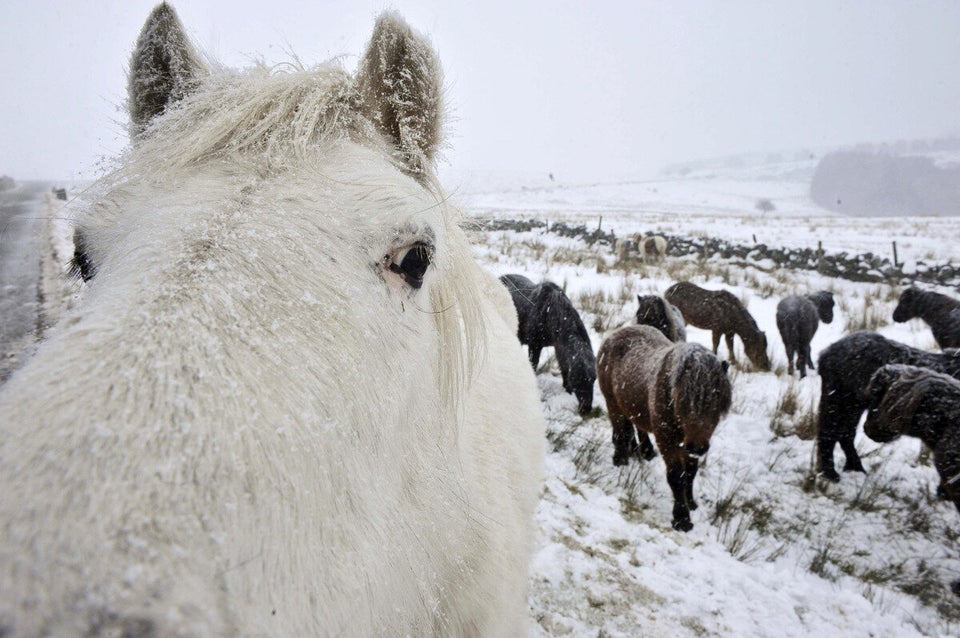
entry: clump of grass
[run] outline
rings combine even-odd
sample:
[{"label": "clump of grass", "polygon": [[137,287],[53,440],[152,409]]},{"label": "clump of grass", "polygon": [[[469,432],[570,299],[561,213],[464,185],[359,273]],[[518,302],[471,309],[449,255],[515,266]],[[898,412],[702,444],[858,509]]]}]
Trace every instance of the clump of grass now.
[{"label": "clump of grass", "polygon": [[839,305],[846,319],[846,327],[848,332],[863,330],[875,330],[890,323],[890,310],[884,301],[882,288],[874,288],[864,293],[861,305],[854,306],[846,297],[840,297]]},{"label": "clump of grass", "polygon": [[917,565],[916,571],[909,577],[897,583],[897,588],[907,594],[918,598],[924,605],[937,607],[949,594],[937,570],[932,567],[925,559],[921,559]]},{"label": "clump of grass", "polygon": [[756,557],[763,548],[763,543],[752,535],[751,531],[754,527],[752,514],[748,512],[741,512],[738,516],[724,520],[717,528],[717,539],[735,559],[745,562]]},{"label": "clump of grass", "polygon": [[770,430],[779,438],[794,436],[803,440],[811,440],[815,438],[817,432],[818,414],[816,400],[812,397],[805,401],[799,390],[799,383],[792,377],[787,384],[781,391],[770,422]]},{"label": "clump of grass", "polygon": [[554,429],[548,428],[546,432],[546,437],[554,452],[559,452],[568,448],[574,442],[578,424],[573,424],[564,428],[558,429]]},{"label": "clump of grass", "polygon": [[745,278],[745,283],[754,293],[759,295],[760,298],[767,299],[774,296],[786,296],[788,289],[780,279],[779,277],[762,276],[751,268],[749,273]]},{"label": "clump of grass", "polygon": [[572,460],[576,469],[576,476],[589,483],[595,483],[605,473],[605,469],[602,465],[603,457],[602,449],[606,440],[599,435],[591,433],[580,441]]},{"label": "clump of grass", "polygon": [[622,491],[621,500],[635,507],[639,508],[639,496],[642,492],[642,486],[646,481],[650,472],[650,463],[645,461],[638,462],[631,462],[627,466],[619,468],[619,473],[616,484]]},{"label": "clump of grass", "polygon": [[850,503],[848,507],[865,512],[875,512],[887,510],[887,506],[882,504],[882,500],[886,497],[896,497],[896,494],[882,474],[874,472],[865,478]]},{"label": "clump of grass", "polygon": [[[769,545],[762,537],[770,535],[770,526],[773,519],[774,507],[758,498],[742,499],[740,495],[746,481],[746,474],[734,472],[735,478],[729,483],[719,485],[710,522],[717,530],[717,540],[725,546],[732,556],[742,561],[747,561],[758,557]],[[773,560],[787,549],[785,542],[768,554],[764,560]]]}]

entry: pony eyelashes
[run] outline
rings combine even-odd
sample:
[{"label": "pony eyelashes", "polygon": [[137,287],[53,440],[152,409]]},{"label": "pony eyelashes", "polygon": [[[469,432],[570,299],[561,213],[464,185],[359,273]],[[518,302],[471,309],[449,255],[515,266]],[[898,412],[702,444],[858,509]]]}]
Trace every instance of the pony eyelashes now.
[{"label": "pony eyelashes", "polygon": [[419,240],[383,257],[383,264],[386,269],[400,277],[407,285],[416,290],[422,288],[424,275],[432,262],[434,254],[434,246],[432,242],[424,240]]}]

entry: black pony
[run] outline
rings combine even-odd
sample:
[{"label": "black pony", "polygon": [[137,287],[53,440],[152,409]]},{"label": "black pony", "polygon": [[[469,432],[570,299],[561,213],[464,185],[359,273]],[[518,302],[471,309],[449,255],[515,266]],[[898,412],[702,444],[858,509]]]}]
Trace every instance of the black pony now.
[{"label": "black pony", "polygon": [[580,414],[586,414],[592,409],[593,391],[596,374],[595,358],[588,334],[579,314],[561,288],[548,280],[538,285],[522,275],[508,274],[499,278],[510,292],[516,308],[519,322],[518,337],[521,343],[527,345],[531,364],[535,370],[539,362],[541,349],[552,345],[560,368],[565,391],[576,395]]},{"label": "black pony", "polygon": [[[869,407],[864,427],[865,434],[879,443],[889,442],[903,434],[919,438],[933,452],[934,464],[940,478],[937,493],[952,502],[960,512],[960,382],[949,376],[926,369],[905,365],[887,365],[879,369],[873,376],[867,388]],[[960,595],[960,580],[954,580],[950,586],[954,594]]]},{"label": "black pony", "polygon": [[942,481],[938,490],[960,510],[960,382],[952,377],[928,369],[905,365],[892,364],[881,367],[873,376],[867,388],[868,412],[863,431],[867,436],[880,443],[891,441],[902,434],[920,438],[933,453],[934,464]]},{"label": "black pony", "polygon": [[798,371],[801,378],[806,377],[806,365],[814,368],[810,351],[810,344],[821,320],[828,325],[833,319],[834,298],[831,292],[821,291],[807,296],[789,296],[780,301],[776,310],[776,321],[786,352],[788,363],[788,371],[791,376],[794,371],[794,355],[796,354]]},{"label": "black pony", "polygon": [[939,293],[928,291],[924,291],[915,287],[909,287],[902,293],[897,306],[892,314],[895,322],[905,322],[914,318],[921,318],[929,325],[936,341],[941,349],[960,347],[960,301]]},{"label": "black pony", "polygon": [[685,323],[682,314],[678,308],[659,295],[637,295],[638,305],[636,316],[636,324],[652,326],[657,329],[672,342],[686,342],[686,336]]},{"label": "black pony", "polygon": [[841,478],[834,468],[833,449],[838,442],[846,457],[844,471],[865,471],[854,445],[857,425],[863,412],[868,406],[866,389],[873,374],[884,365],[898,363],[926,368],[960,378],[960,350],[948,350],[942,353],[927,352],[885,338],[875,332],[861,331],[846,336],[824,349],[818,360],[821,388],[817,442],[818,457],[817,472],[826,479],[836,482]]}]

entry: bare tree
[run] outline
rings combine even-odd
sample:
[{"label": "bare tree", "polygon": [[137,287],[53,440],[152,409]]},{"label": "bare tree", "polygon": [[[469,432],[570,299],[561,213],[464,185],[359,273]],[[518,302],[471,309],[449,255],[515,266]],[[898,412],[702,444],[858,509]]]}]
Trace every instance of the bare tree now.
[{"label": "bare tree", "polygon": [[755,208],[763,213],[767,213],[776,210],[775,206],[770,199],[764,198],[760,198],[756,203]]}]

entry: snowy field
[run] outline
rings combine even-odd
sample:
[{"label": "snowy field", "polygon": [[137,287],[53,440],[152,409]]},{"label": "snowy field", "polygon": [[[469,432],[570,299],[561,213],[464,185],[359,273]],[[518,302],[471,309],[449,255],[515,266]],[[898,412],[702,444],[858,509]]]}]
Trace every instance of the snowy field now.
[{"label": "snowy field", "polygon": [[[732,412],[721,422],[694,488],[700,507],[691,515],[695,528],[687,534],[671,529],[671,498],[661,458],[620,468],[613,467],[610,429],[601,392],[594,390],[594,414],[585,419],[577,415],[575,398],[564,393],[551,348],[545,351],[538,374],[548,432],[547,479],[537,517],[538,547],[531,569],[531,636],[920,636],[960,635],[960,603],[949,590],[949,581],[960,577],[957,541],[960,519],[953,505],[936,499],[937,473],[920,458],[920,442],[907,438],[882,446],[857,433],[857,446],[869,474],[844,474],[838,485],[814,478],[811,431],[821,384],[815,371],[803,380],[787,376],[786,357],[775,323],[775,307],[783,296],[831,289],[838,303],[833,324],[820,326],[812,345],[813,355],[852,330],[867,328],[922,349],[936,349],[931,333],[920,320],[895,325],[890,318],[900,290],[881,284],[854,283],[807,272],[758,269],[670,257],[663,265],[617,264],[609,246],[591,246],[538,229],[530,232],[474,231],[475,255],[492,274],[521,273],[536,281],[549,279],[563,286],[581,313],[596,351],[607,332],[634,319],[637,294],[659,293],[683,278],[712,289],[728,289],[743,300],[769,339],[774,371],[760,374],[743,365],[731,369],[734,391]],[[460,186],[455,196],[466,211],[483,218],[562,220],[613,229],[619,235],[641,232],[717,236],[748,244],[755,239],[771,246],[813,247],[821,240],[826,250],[887,255],[895,239],[902,258],[958,262],[959,218],[872,219],[840,217],[817,208],[808,198],[804,171],[790,170],[699,175],[645,183],[566,185],[545,179]],[[688,340],[710,346],[710,332],[688,327]],[[759,198],[771,199],[777,210],[763,214],[754,207]],[[741,341],[735,340],[739,360],[744,361]]]}]

